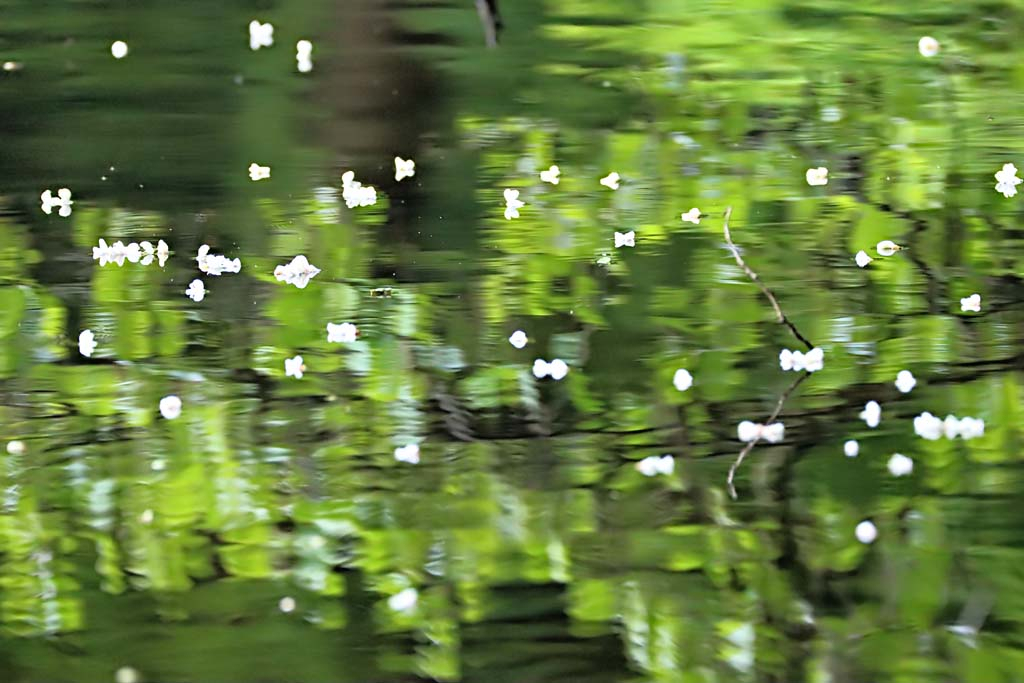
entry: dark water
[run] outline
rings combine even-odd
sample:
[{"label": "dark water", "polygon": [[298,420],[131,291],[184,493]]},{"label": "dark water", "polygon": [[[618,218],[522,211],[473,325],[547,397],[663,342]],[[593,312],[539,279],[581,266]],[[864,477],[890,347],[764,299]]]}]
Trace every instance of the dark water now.
[{"label": "dark water", "polygon": [[[580,681],[977,682],[1024,681],[1024,469],[1021,465],[1024,332],[1020,198],[995,193],[993,173],[1024,156],[1020,2],[639,2],[503,0],[501,46],[489,51],[472,1],[1,2],[0,12],[0,113],[0,439],[24,441],[25,453],[0,454],[0,680],[10,683],[140,681]],[[731,205],[733,237],[796,327],[825,352],[824,369],[806,378],[781,407],[785,441],[755,446],[736,475],[736,500],[726,486],[740,420],[764,421],[799,374],[779,370],[778,351],[801,346],[725,249],[722,214]],[[173,252],[166,266],[99,266],[90,253],[99,240],[166,240]],[[928,441],[915,435],[911,419],[924,411],[985,419],[983,438]],[[275,281],[273,269],[301,252],[323,271],[303,290]],[[380,193],[377,205],[349,210],[341,200],[342,172],[351,169]],[[202,243],[243,262],[241,274],[203,277],[193,258]],[[852,256],[886,238],[907,248],[860,270]],[[275,24],[275,45],[251,52],[246,27],[254,17]],[[40,212],[40,191],[72,189],[72,215]],[[571,368],[563,381],[533,379],[533,359],[559,357]],[[633,464],[666,453],[676,457],[672,475],[644,478]],[[358,324],[358,342],[327,344],[326,322]],[[519,188],[526,203],[517,220],[503,218],[505,187]],[[296,72],[296,40],[313,40],[313,72]],[[156,406],[166,394],[182,397],[181,418],[162,420]],[[896,451],[914,459],[913,474],[894,478],[886,466]],[[870,399],[882,403],[882,424],[871,430],[857,416]],[[416,177],[395,183],[393,156],[416,159]],[[91,360],[78,354],[77,335],[88,327],[99,342]],[[394,448],[419,442],[420,465],[395,462]],[[300,381],[284,375],[284,360],[301,353],[308,370]],[[916,48],[921,35],[938,37],[942,51],[928,60]],[[867,519],[878,528],[874,544],[859,543],[853,529]],[[694,386],[681,394],[671,383],[678,367],[693,372]],[[636,248],[614,249],[613,232],[636,230]],[[805,170],[828,166],[828,185],[808,187]],[[905,396],[892,383],[903,368],[919,381]],[[200,276],[210,292],[200,304],[183,293]],[[536,177],[553,162],[562,168],[557,188]],[[960,312],[961,297],[981,294],[981,313]],[[270,180],[251,182],[249,163],[270,165]],[[597,182],[613,169],[623,177],[615,193]],[[412,588],[416,605],[400,611],[393,598]],[[520,352],[506,340],[518,328],[531,340]],[[115,61],[109,45],[120,38],[130,53]],[[705,215],[698,225],[679,220],[693,206]],[[843,456],[846,440],[859,440],[859,457]]]}]

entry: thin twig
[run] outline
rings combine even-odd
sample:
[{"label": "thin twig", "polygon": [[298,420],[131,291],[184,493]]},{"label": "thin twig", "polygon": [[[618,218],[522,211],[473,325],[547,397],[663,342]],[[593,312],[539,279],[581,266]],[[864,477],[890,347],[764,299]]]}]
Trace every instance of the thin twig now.
[{"label": "thin twig", "polygon": [[486,45],[493,48],[497,46],[497,36],[499,24],[496,14],[496,7],[486,0],[476,0],[476,6],[484,32]]},{"label": "thin twig", "polygon": [[770,302],[774,310],[778,322],[787,326],[790,330],[809,350],[814,348],[813,344],[802,334],[783,312],[776,298],[769,288],[762,282],[758,276],[744,261],[737,246],[733,242],[729,228],[729,219],[731,215],[732,207],[726,209],[723,225],[725,239],[736,261],[746,274],[761,290]]},{"label": "thin twig", "polygon": [[[727,483],[730,495],[734,500],[738,497],[734,486],[734,477],[737,470],[749,453],[760,440],[760,436],[757,436],[743,448],[730,468],[728,474]],[[764,425],[772,424],[778,417],[786,401],[791,394],[810,374],[805,372],[800,375],[780,397],[771,415],[765,420]]]}]

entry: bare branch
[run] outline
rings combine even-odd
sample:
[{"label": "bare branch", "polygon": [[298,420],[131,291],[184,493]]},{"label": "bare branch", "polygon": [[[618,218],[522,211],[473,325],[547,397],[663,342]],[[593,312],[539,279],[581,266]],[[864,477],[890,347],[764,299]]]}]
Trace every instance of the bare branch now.
[{"label": "bare branch", "polygon": [[[737,470],[749,453],[760,440],[759,436],[748,443],[741,451],[728,471],[727,482],[730,496],[735,500],[737,495],[734,485],[734,477]],[[764,425],[772,424],[778,417],[786,401],[793,391],[805,380],[810,376],[810,373],[802,373],[780,397],[771,415],[765,420]]]},{"label": "bare branch", "polygon": [[803,335],[799,331],[783,312],[776,298],[769,288],[762,282],[758,276],[744,261],[737,246],[733,242],[729,228],[729,219],[731,215],[732,207],[726,209],[723,225],[725,239],[736,261],[746,274],[761,290],[770,302],[774,310],[778,322],[787,326],[797,339],[803,343],[809,350],[814,348],[813,344]]}]

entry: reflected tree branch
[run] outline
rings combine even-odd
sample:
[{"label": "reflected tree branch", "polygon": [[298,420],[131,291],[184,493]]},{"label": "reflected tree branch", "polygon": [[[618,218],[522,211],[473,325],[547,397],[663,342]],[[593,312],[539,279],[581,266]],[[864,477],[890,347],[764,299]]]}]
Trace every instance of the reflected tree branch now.
[{"label": "reflected tree branch", "polygon": [[484,32],[486,43],[488,47],[496,47],[498,43],[497,37],[502,25],[501,19],[497,7],[497,0],[475,0],[477,10]]},{"label": "reflected tree branch", "polygon": [[[735,489],[734,482],[735,473],[756,444],[761,440],[759,436],[747,444],[738,455],[735,461],[729,470],[727,478],[727,484],[730,496],[735,500],[738,497]],[[763,424],[772,424],[778,417],[786,401],[795,389],[811,375],[805,372],[798,377],[786,390],[779,398],[773,411]]]},{"label": "reflected tree branch", "polygon": [[751,281],[755,283],[769,300],[774,310],[778,322],[787,326],[797,339],[805,345],[809,350],[814,348],[813,344],[805,337],[783,312],[776,297],[751,268],[745,262],[738,248],[732,239],[729,227],[729,220],[731,215],[732,207],[726,208],[723,224],[724,237],[735,260]]}]

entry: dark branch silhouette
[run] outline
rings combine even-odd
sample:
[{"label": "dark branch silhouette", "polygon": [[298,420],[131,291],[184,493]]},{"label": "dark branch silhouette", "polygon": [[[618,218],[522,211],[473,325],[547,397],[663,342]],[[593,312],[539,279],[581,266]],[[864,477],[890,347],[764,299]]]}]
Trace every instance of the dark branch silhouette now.
[{"label": "dark branch silhouette", "polygon": [[731,215],[732,207],[726,209],[723,225],[724,236],[732,254],[738,264],[746,274],[761,290],[769,300],[774,310],[778,322],[787,326],[797,339],[803,343],[809,350],[814,348],[813,344],[808,340],[784,314],[776,298],[769,288],[761,281],[756,273],[746,264],[732,239],[729,227],[729,219]]}]

